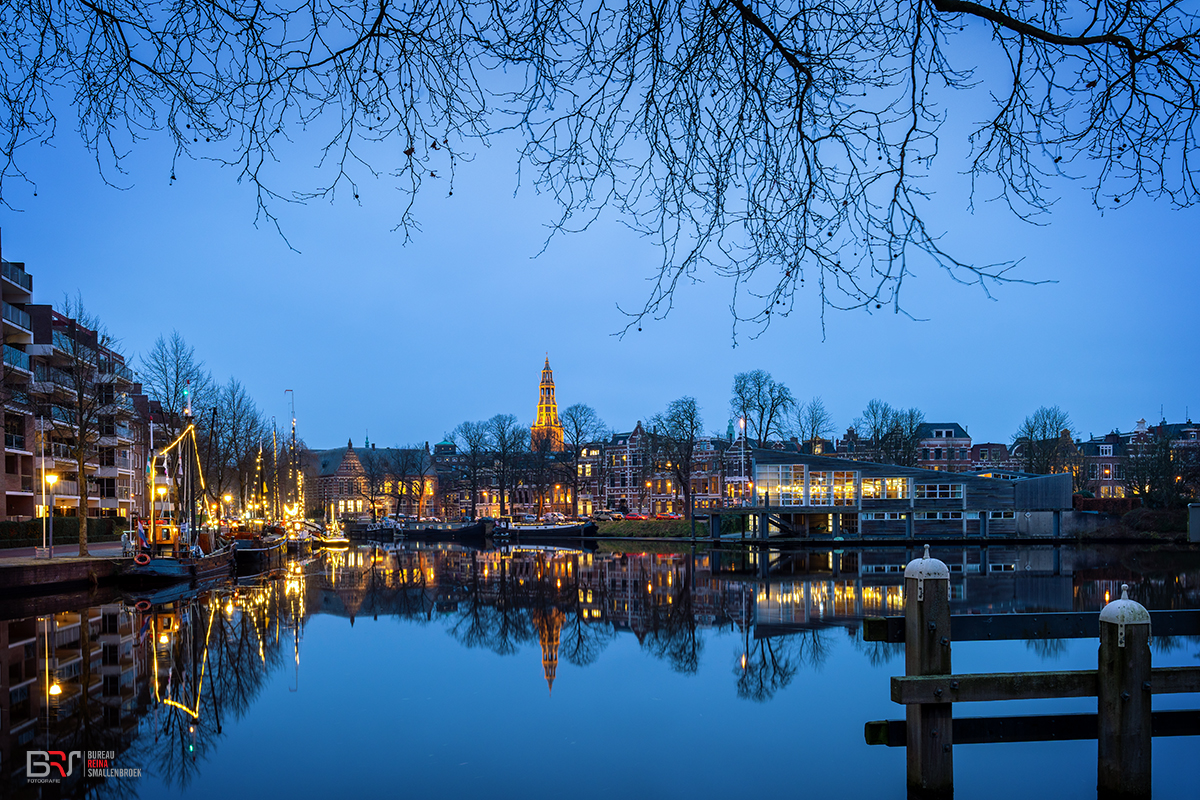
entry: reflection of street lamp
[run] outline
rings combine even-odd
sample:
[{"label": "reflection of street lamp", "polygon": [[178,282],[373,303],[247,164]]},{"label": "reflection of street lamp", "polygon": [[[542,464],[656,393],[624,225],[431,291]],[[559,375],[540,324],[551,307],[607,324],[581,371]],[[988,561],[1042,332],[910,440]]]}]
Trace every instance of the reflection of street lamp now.
[{"label": "reflection of street lamp", "polygon": [[228,517],[227,506],[231,503],[232,497],[229,493],[223,495],[222,517]]},{"label": "reflection of street lamp", "polygon": [[647,512],[648,515],[652,513],[652,493],[651,489],[652,485],[652,482],[648,480],[646,483],[646,496],[647,504],[646,502]]},{"label": "reflection of street lamp", "polygon": [[54,497],[54,487],[58,479],[57,475],[53,473],[44,473],[44,480],[49,488],[49,504],[48,508],[49,522],[49,554],[52,559],[53,556],[53,519]]}]

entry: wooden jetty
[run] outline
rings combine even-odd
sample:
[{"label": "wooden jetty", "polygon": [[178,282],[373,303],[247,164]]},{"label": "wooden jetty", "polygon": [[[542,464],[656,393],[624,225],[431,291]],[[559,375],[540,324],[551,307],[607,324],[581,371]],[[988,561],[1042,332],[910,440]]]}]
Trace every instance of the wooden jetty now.
[{"label": "wooden jetty", "polygon": [[[951,616],[949,602],[949,569],[940,560],[929,558],[927,545],[924,557],[913,560],[905,571],[905,614],[903,618],[874,618],[863,626],[866,641],[905,642],[905,676],[891,678],[891,700],[906,707],[906,720],[866,722],[866,743],[906,747],[909,796],[944,798],[953,797],[953,744],[1095,738],[1098,742],[1097,781],[1098,797],[1150,798],[1151,741],[1153,736],[1200,735],[1200,711],[1151,711],[1153,693],[1200,693],[1200,667],[1152,668],[1149,644],[1152,628],[1160,635],[1195,635],[1200,633],[1200,611],[1150,612],[1127,597],[1127,586],[1122,586],[1122,598],[1110,603],[1098,614],[1042,614]],[[954,675],[951,669],[952,629],[959,640],[989,640],[1035,638],[1100,638],[1096,670]],[[1097,697],[1097,714],[953,719],[953,703],[1063,697]]]}]

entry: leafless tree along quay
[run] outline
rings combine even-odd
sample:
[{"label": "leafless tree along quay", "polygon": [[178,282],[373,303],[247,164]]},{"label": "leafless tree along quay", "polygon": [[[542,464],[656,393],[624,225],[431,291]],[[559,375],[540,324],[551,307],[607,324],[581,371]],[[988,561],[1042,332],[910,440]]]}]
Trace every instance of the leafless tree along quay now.
[{"label": "leafless tree along quay", "polygon": [[[1197,13],[1188,5],[1162,0],[1026,5],[960,0],[852,0],[801,7],[769,0],[631,1],[611,8],[570,0],[533,3],[337,1],[193,3],[189,0],[117,0],[106,2],[15,0],[0,7],[0,96],[4,102],[0,199],[17,203],[14,184],[37,185],[23,158],[29,145],[50,141],[68,113],[108,179],[118,182],[123,158],[141,139],[159,134],[174,143],[176,158],[215,159],[257,188],[260,213],[272,220],[280,203],[338,196],[356,202],[362,181],[385,175],[405,192],[396,221],[407,236],[417,228],[414,198],[432,184],[453,193],[456,172],[492,136],[511,132],[521,139],[518,163],[537,188],[560,201],[556,233],[584,228],[609,209],[659,246],[662,258],[645,299],[627,309],[630,327],[669,312],[679,285],[713,273],[731,281],[733,317],[757,330],[789,312],[805,287],[828,309],[905,310],[902,288],[913,267],[934,265],[984,291],[1015,276],[1009,263],[986,263],[946,250],[938,239],[947,225],[925,217],[921,205],[939,176],[966,172],[982,197],[999,197],[1021,218],[1038,218],[1074,178],[1099,210],[1120,207],[1139,194],[1187,207],[1198,199],[1194,165],[1200,39]],[[290,148],[310,147],[320,176],[304,187],[275,163]],[[962,162],[936,163],[944,125],[968,126],[970,147]],[[379,163],[379,141],[402,151],[392,163]]]}]

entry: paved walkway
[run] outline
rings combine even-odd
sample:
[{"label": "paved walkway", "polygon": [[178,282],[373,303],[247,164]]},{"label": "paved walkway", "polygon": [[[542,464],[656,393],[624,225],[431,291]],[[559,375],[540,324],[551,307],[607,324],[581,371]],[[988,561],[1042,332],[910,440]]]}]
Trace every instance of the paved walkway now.
[{"label": "paved walkway", "polygon": [[[88,548],[90,556],[107,558],[120,557],[121,553],[121,542],[115,542],[89,543]],[[35,552],[35,547],[25,547],[21,548],[6,548],[0,549],[0,560],[7,559],[33,559]],[[54,547],[54,561],[63,558],[78,558],[78,540],[72,542],[56,543]]]}]

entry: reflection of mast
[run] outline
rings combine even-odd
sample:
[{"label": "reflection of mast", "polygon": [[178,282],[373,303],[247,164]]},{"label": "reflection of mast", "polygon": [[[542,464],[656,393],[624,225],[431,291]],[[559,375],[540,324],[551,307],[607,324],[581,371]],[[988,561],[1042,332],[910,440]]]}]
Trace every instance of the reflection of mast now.
[{"label": "reflection of mast", "polygon": [[564,620],[564,615],[558,608],[552,608],[548,611],[542,610],[535,610],[532,616],[534,624],[537,630],[542,653],[542,660],[544,675],[551,693],[557,667],[561,628]]}]

